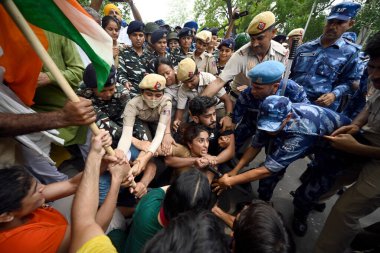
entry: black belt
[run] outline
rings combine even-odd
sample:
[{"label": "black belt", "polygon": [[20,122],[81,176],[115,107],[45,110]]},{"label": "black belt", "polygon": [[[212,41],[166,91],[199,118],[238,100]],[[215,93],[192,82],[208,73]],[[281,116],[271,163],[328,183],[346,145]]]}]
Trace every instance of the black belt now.
[{"label": "black belt", "polygon": [[229,94],[235,98],[238,99],[239,95],[235,93],[235,92],[231,90]]}]

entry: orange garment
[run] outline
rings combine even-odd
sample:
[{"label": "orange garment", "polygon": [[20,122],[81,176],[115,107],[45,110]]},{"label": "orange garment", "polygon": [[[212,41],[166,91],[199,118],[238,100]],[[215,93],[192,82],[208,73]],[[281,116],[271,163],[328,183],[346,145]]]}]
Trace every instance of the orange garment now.
[{"label": "orange garment", "polygon": [[23,225],[10,230],[0,231],[0,252],[5,253],[14,253],[37,252],[56,253],[64,237],[66,229],[68,224],[65,218],[57,211],[53,208],[48,208],[39,208],[32,213],[29,221]]}]

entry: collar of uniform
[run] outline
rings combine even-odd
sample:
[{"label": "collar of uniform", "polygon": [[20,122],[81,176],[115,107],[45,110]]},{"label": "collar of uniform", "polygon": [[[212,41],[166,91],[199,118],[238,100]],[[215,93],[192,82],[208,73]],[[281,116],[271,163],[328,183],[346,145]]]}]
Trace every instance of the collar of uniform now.
[{"label": "collar of uniform", "polygon": [[[341,36],[339,39],[335,41],[331,46],[330,44],[330,47],[335,46],[339,48],[343,46],[344,46],[345,42],[346,43],[344,39]],[[322,35],[316,40],[311,42],[313,45],[314,43],[312,42],[315,42],[317,44],[322,45],[321,41]]]}]

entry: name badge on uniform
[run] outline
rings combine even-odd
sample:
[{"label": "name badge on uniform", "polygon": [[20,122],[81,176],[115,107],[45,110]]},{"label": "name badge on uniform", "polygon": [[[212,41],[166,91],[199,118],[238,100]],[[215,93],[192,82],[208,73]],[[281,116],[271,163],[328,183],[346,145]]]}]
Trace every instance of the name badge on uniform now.
[{"label": "name badge on uniform", "polygon": [[301,58],[302,57],[306,57],[315,56],[316,54],[316,52],[309,52],[305,53],[300,53]]}]

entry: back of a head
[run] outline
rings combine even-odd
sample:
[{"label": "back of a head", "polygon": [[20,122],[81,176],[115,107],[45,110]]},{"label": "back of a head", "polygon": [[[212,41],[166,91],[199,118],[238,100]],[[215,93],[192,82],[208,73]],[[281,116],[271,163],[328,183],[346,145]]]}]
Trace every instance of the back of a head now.
[{"label": "back of a head", "polygon": [[285,227],[282,219],[275,209],[267,203],[259,201],[261,202],[252,204],[241,212],[239,217],[235,221],[234,225],[235,253],[248,253],[252,252],[259,253],[286,253],[295,252],[294,244]]},{"label": "back of a head", "polygon": [[181,213],[191,210],[197,210],[208,209],[210,204],[211,194],[211,189],[207,177],[203,173],[196,169],[191,169],[182,173],[178,177],[168,189],[166,193],[163,205],[164,212],[166,217],[169,221],[173,218],[177,216]]},{"label": "back of a head", "polygon": [[211,253],[225,253],[229,252],[228,244],[224,232],[223,227],[219,219],[209,211],[204,210],[199,212],[189,211],[181,214],[170,222],[168,227],[162,230],[153,237],[146,245],[143,251],[145,253],[160,253],[173,252],[190,253],[194,252]]},{"label": "back of a head", "polygon": [[0,214],[17,210],[21,207],[23,198],[26,197],[31,187],[33,178],[24,167],[20,166],[13,166],[8,168],[0,169]]},{"label": "back of a head", "polygon": [[369,57],[373,59],[376,58],[380,57],[380,32],[378,32],[369,39],[365,48],[364,52],[369,55]]}]

